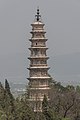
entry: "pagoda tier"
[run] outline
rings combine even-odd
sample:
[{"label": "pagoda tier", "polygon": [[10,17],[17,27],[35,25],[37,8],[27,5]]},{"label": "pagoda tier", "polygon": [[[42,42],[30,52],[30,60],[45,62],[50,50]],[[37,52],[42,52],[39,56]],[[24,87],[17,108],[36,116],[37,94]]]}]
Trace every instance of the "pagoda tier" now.
[{"label": "pagoda tier", "polygon": [[29,61],[30,59],[30,64],[28,68],[29,72],[29,79],[28,77],[29,83],[29,89],[28,91],[29,95],[29,99],[31,102],[32,103],[31,106],[33,106],[33,109],[36,113],[37,111],[41,112],[42,110],[42,102],[45,94],[47,98],[49,101],[49,92],[50,88],[49,86],[49,82],[51,78],[48,73],[49,68],[51,68],[47,65],[47,61],[49,58],[46,53],[46,52],[48,48],[47,49],[46,44],[47,38],[45,36],[46,31],[44,29],[44,25],[41,20],[41,15],[39,15],[39,9],[37,9],[37,15],[35,17],[35,21],[32,25],[31,23],[32,29],[32,31],[30,32],[32,36],[29,40],[31,43],[31,45],[29,49],[31,53],[29,58],[28,56]]},{"label": "pagoda tier", "polygon": [[[41,82],[45,80],[45,79],[48,80],[51,78],[49,77],[45,77],[47,76],[43,77],[32,77],[26,78],[30,81],[34,81],[32,82],[40,80]],[[44,84],[41,85],[44,86]]]},{"label": "pagoda tier", "polygon": [[49,39],[45,38],[32,38],[28,40],[32,42],[37,40],[38,41],[47,41]]},{"label": "pagoda tier", "polygon": [[[49,49],[46,47],[44,47],[40,46],[42,47],[38,46],[30,46],[32,47],[28,49],[30,50],[35,51],[36,49],[36,53],[39,48],[39,52],[41,48],[41,52],[43,49],[43,51]],[[34,49],[35,50],[33,50],[33,49]],[[38,55],[38,54],[37,53],[37,55]]]},{"label": "pagoda tier", "polygon": [[32,56],[28,57],[29,60],[36,59],[36,60],[38,59],[42,60],[41,59],[45,60],[44,59],[46,60],[50,58],[48,56],[44,56],[38,55],[40,56]]}]

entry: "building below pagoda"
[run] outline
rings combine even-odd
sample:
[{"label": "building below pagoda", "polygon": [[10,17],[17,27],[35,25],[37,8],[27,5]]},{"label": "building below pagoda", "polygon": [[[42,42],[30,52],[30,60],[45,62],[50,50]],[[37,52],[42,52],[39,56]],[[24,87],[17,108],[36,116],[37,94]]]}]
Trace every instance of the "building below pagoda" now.
[{"label": "building below pagoda", "polygon": [[30,64],[28,69],[29,71],[29,79],[28,77],[29,83],[29,90],[28,88],[29,100],[30,102],[32,107],[33,107],[34,112],[42,112],[42,102],[45,94],[47,98],[47,100],[51,99],[49,97],[50,86],[49,88],[49,82],[51,78],[48,73],[49,68],[51,68],[47,65],[47,61],[49,58],[46,53],[46,52],[48,48],[46,47],[46,43],[47,39],[45,35],[44,25],[41,19],[41,15],[39,13],[39,9],[37,9],[37,15],[35,15],[35,20],[32,25],[31,23],[32,29],[32,31],[30,32],[32,36],[31,35],[31,39],[29,39],[31,43],[31,45],[29,49],[30,51],[30,57],[28,59],[30,60]]}]

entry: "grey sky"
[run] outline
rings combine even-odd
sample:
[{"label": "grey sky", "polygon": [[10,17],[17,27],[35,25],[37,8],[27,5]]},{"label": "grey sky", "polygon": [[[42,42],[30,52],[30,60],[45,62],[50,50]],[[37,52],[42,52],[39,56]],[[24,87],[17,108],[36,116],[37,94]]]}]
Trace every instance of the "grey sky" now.
[{"label": "grey sky", "polygon": [[[62,77],[63,76],[58,76],[57,72],[58,71],[60,74],[61,68],[58,66],[57,68],[56,65],[57,65],[56,58],[54,58],[54,56],[67,54],[80,53],[80,0],[0,0],[0,79],[7,78],[13,80],[13,79],[17,80],[21,79],[21,80],[25,78],[25,82],[26,81],[26,77],[27,70],[25,70],[25,66],[27,69],[29,62],[27,59],[28,55],[29,57],[29,52],[28,48],[30,45],[29,39],[31,36],[29,32],[31,31],[31,27],[30,24],[34,21],[34,17],[36,13],[37,6],[39,6],[41,15],[42,15],[42,19],[45,24],[45,29],[47,33],[46,35],[48,39],[47,46],[49,47],[48,54],[53,63],[51,66],[52,72],[57,76],[57,78],[62,79]],[[20,54],[24,57],[23,60],[18,58],[21,58],[21,56],[18,57],[17,54],[20,55]],[[2,56],[4,56],[4,60],[3,62]],[[9,59],[11,58],[13,58],[14,59]],[[58,70],[60,69],[60,71],[59,72]],[[58,62],[59,64],[61,63],[59,62]],[[19,60],[19,65],[18,63]],[[64,78],[65,80],[65,75]],[[17,55],[17,59],[16,57]]]},{"label": "grey sky", "polygon": [[19,52],[23,53],[27,48],[29,45],[28,38],[30,38],[30,34],[29,33],[31,29],[30,24],[33,22],[36,11],[37,6],[41,7],[40,8],[41,13],[43,21],[45,24],[45,28],[47,32],[48,41],[49,53],[55,54],[55,55],[59,54],[63,54],[76,52],[80,52],[80,4],[79,0],[0,0],[0,54],[6,54]]}]

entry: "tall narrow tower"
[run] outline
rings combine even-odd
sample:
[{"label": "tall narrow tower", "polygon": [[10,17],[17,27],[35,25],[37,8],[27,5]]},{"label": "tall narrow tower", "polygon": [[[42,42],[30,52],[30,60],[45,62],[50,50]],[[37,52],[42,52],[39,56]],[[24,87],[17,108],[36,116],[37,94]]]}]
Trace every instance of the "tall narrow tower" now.
[{"label": "tall narrow tower", "polygon": [[42,110],[42,102],[45,94],[47,98],[49,101],[49,89],[50,91],[49,83],[50,77],[48,73],[48,71],[50,67],[48,67],[47,62],[48,58],[50,58],[46,55],[46,51],[48,48],[46,46],[46,42],[47,40],[45,36],[44,25],[41,19],[41,15],[39,13],[39,9],[37,9],[37,15],[35,15],[35,20],[33,24],[31,24],[32,28],[32,31],[30,32],[32,35],[31,39],[29,39],[31,42],[31,47],[29,49],[31,52],[31,54],[29,58],[28,58],[30,61],[30,65],[28,69],[29,69],[29,79],[28,77],[29,83],[29,91],[28,89],[29,97],[29,102],[30,100],[32,107],[33,105],[34,112],[39,112],[37,111],[41,112]]}]

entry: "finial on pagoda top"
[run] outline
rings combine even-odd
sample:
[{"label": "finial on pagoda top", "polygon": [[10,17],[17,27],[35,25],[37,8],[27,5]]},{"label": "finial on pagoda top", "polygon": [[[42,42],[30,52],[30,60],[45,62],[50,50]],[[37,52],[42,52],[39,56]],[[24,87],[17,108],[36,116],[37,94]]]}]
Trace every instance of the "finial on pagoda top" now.
[{"label": "finial on pagoda top", "polygon": [[37,15],[35,15],[37,21],[40,21],[41,16],[39,12],[39,7],[37,7]]}]

